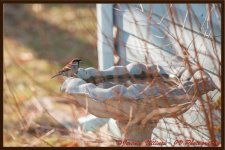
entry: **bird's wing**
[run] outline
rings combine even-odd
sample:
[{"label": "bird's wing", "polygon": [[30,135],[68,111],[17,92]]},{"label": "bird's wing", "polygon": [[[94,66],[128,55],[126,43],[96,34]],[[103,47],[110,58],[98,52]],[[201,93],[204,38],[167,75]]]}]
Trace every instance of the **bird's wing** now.
[{"label": "bird's wing", "polygon": [[71,67],[72,65],[68,66],[66,66],[59,72],[65,72],[71,70]]},{"label": "bird's wing", "polygon": [[71,61],[70,63],[69,63],[63,67],[64,68],[60,71],[65,72],[71,70],[73,64],[72,63]]}]

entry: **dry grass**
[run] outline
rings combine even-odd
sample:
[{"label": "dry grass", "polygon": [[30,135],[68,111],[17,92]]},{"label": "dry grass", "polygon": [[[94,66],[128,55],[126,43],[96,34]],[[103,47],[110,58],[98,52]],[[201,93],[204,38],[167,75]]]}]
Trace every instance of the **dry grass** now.
[{"label": "dry grass", "polygon": [[[62,78],[51,80],[50,77],[68,61],[74,57],[79,57],[84,60],[81,65],[83,67],[92,66],[97,68],[96,35],[96,29],[95,4],[91,5],[83,4],[79,5],[63,4],[4,4],[4,98],[4,124],[3,128],[4,146],[83,146],[86,144],[81,144],[79,140],[75,140],[74,133],[67,130],[63,127],[47,113],[36,109],[32,103],[33,99],[41,99],[48,95],[50,100],[54,100],[53,95],[63,97],[58,90],[62,82]],[[82,116],[84,113],[83,109],[78,108],[74,106],[77,116]],[[59,105],[61,109],[65,110],[69,106]]]}]

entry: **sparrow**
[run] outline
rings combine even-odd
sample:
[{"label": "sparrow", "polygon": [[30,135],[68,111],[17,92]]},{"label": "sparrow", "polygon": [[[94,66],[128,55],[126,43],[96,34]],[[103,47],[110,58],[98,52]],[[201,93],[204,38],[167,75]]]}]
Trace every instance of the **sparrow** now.
[{"label": "sparrow", "polygon": [[60,75],[68,77],[72,77],[76,76],[77,71],[78,72],[80,60],[81,62],[82,60],[78,58],[75,58],[67,64],[55,75],[50,78],[53,78]]}]

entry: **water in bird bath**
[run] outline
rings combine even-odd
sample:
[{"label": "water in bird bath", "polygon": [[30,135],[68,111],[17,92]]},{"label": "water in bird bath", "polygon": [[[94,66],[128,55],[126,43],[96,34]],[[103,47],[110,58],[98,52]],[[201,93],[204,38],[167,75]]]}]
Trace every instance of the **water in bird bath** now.
[{"label": "water in bird bath", "polygon": [[126,66],[113,66],[105,70],[98,70],[94,68],[91,67],[86,69],[80,68],[78,72],[78,76],[88,83],[92,83],[98,87],[106,89],[110,88],[116,85],[121,85],[127,88],[133,85],[133,84],[137,84],[147,86],[155,86],[166,89],[170,88],[174,88],[180,84],[176,78],[171,78],[169,74],[160,66],[154,65],[147,65],[140,63],[132,63]]}]

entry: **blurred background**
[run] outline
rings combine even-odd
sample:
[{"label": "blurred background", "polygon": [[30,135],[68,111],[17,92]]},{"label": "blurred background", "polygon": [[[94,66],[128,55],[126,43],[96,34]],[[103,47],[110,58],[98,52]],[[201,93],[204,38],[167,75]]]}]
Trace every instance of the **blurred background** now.
[{"label": "blurred background", "polygon": [[[97,68],[96,33],[96,4],[8,4],[4,4],[3,12],[4,14],[4,79],[4,134],[4,146],[47,146],[51,145],[58,146],[66,146],[74,143],[74,138],[71,138],[71,134],[65,134],[64,130],[57,130],[45,137],[41,138],[54,128],[59,128],[57,122],[51,118],[49,114],[42,112],[45,110],[38,110],[30,108],[35,99],[46,99],[44,101],[51,99],[57,99],[53,96],[61,97],[59,88],[64,78],[60,78],[51,79],[51,76],[58,72],[59,69],[69,62],[72,58],[77,57],[83,59],[81,67],[93,67]],[[79,109],[77,115],[82,115],[83,109]],[[34,122],[32,115],[36,116]],[[40,116],[37,115],[40,111]]]}]

